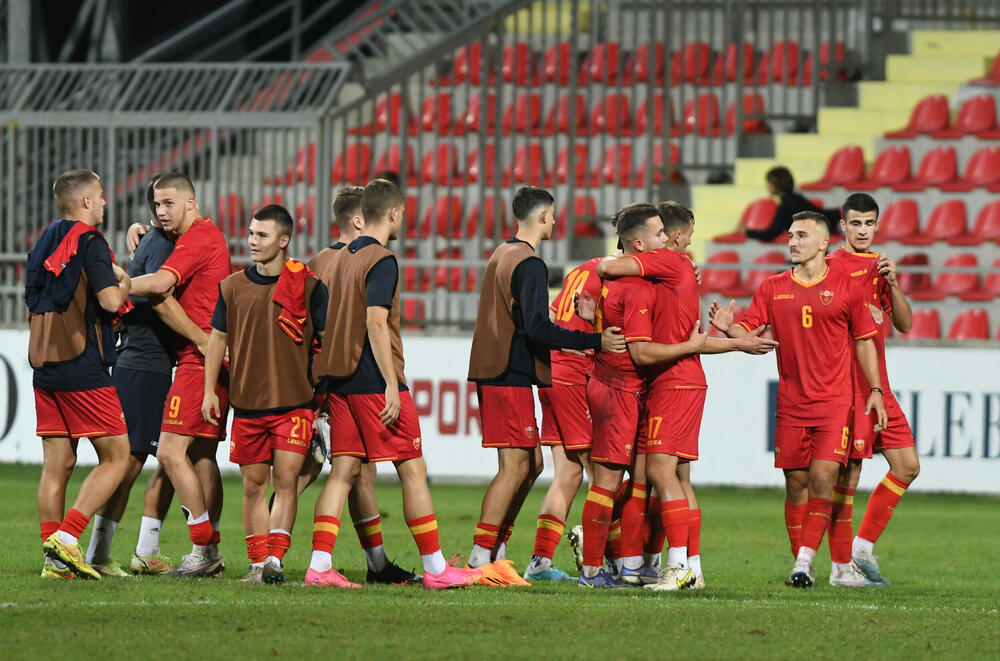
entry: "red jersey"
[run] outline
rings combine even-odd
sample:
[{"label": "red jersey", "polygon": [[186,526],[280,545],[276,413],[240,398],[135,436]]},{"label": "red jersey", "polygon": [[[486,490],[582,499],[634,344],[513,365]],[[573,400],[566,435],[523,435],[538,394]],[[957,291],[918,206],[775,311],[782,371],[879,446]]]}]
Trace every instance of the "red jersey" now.
[{"label": "red jersey", "polygon": [[770,325],[774,339],[779,342],[777,357],[779,377],[777,416],[779,423],[806,427],[843,423],[853,401],[851,383],[854,342],[875,336],[878,331],[864,302],[862,290],[840,269],[827,267],[826,273],[816,281],[806,284],[799,280],[789,271],[769,277],[756,290],[747,313],[739,323],[748,333],[761,325]]},{"label": "red jersey", "polygon": [[[630,277],[606,281],[599,298],[597,324],[599,330],[609,327],[621,327],[626,343],[638,341],[652,341],[652,317],[654,298],[652,285],[645,280]],[[645,389],[645,377],[631,359],[630,352],[621,353],[599,352],[594,359],[592,377],[615,389],[637,393]]]},{"label": "red jersey", "polygon": [[[891,288],[878,271],[877,265],[878,253],[852,253],[840,248],[826,257],[828,263],[843,270],[860,286],[874,321],[880,332],[873,337],[877,351],[881,383],[881,387],[888,393],[890,389],[885,358],[885,339],[890,332],[892,305]],[[853,377],[855,393],[867,395],[869,391],[867,381],[855,354],[853,358]]]},{"label": "red jersey", "polygon": [[[194,323],[207,332],[211,331],[211,320],[219,294],[218,284],[232,273],[228,244],[222,232],[207,218],[198,218],[185,233],[178,238],[172,253],[161,267],[174,274],[177,279],[174,296]],[[178,364],[204,364],[204,357],[193,343],[179,336]]]},{"label": "red jersey", "polygon": [[[574,297],[577,293],[587,292],[595,301],[599,299],[601,292],[601,281],[596,271],[597,265],[602,258],[598,257],[589,260],[571,271],[564,280],[563,287],[549,307],[554,314],[554,324],[566,329],[592,333],[593,329],[590,323],[585,321],[575,314]],[[593,356],[581,356],[570,354],[554,349],[551,353],[551,366],[553,383],[586,385],[588,373],[593,361]]]},{"label": "red jersey", "polygon": [[[700,300],[698,284],[693,265],[689,259],[681,253],[669,250],[660,250],[632,255],[644,277],[659,283],[654,287],[655,297],[655,312],[653,324],[653,342],[665,344],[673,344],[687,341],[695,323],[700,320]],[[675,362],[646,368],[646,378],[650,388],[706,388],[707,384],[699,355],[695,354]]]}]

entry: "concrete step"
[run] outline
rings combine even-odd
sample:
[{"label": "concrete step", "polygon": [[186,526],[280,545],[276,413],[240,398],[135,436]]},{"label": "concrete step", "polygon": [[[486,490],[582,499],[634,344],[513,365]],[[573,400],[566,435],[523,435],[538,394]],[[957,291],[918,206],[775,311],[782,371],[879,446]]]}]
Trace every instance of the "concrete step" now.
[{"label": "concrete step", "polygon": [[859,107],[866,109],[887,109],[891,108],[911,110],[922,98],[940,93],[952,99],[956,94],[960,86],[959,82],[945,82],[927,83],[864,81],[859,83]]},{"label": "concrete step", "polygon": [[914,30],[910,36],[910,51],[914,55],[942,56],[940,55],[954,56],[977,55],[994,57],[1000,49],[1000,30]]},{"label": "concrete step", "polygon": [[864,136],[869,137],[883,134],[887,131],[895,130],[905,126],[909,118],[910,110],[903,108],[868,109],[850,108],[820,108],[818,112],[818,134],[826,134],[848,136]]},{"label": "concrete step", "polygon": [[954,55],[889,55],[886,60],[886,79],[891,82],[906,82],[927,83],[948,82],[961,83],[970,79],[983,76],[988,70],[993,58],[980,55],[968,55],[964,56]]},{"label": "concrete step", "polygon": [[848,145],[858,145],[862,148],[866,162],[870,162],[873,158],[874,150],[874,136],[845,135],[795,134],[780,134],[775,137],[775,152],[777,160],[814,161],[827,162],[832,154],[839,149]]}]

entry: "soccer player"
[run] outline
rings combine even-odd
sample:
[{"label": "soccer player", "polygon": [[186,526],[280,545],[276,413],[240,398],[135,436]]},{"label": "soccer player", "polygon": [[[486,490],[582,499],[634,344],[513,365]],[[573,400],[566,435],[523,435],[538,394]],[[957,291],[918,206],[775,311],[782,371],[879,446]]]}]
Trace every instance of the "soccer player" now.
[{"label": "soccer player", "polygon": [[[43,550],[47,558],[41,574],[43,578],[101,578],[101,574],[88,564],[77,543],[94,513],[103,505],[124,477],[128,464],[129,442],[121,407],[107,368],[114,363],[112,317],[127,303],[132,281],[115,263],[107,242],[97,228],[102,224],[105,202],[98,175],[89,170],[71,170],[58,175],[52,191],[63,217],[45,230],[27,256],[25,298],[29,314],[29,362],[32,367],[38,434],[43,443],[43,467],[37,497]],[[66,487],[76,463],[77,444],[82,436],[90,439],[100,461],[83,482],[72,508],[64,514]]]},{"label": "soccer player", "polygon": [[[405,584],[418,582],[419,577],[412,572],[403,569],[388,559],[382,539],[382,524],[375,493],[376,463],[370,462],[362,464],[357,478],[348,495],[348,508],[368,566],[366,583]],[[348,253],[342,250],[362,235],[366,225],[360,208],[364,187],[350,186],[339,190],[332,204],[333,215],[339,229],[339,240],[317,254],[307,265],[331,288],[335,286],[336,262]],[[321,400],[324,404],[319,410],[325,409],[327,379],[331,374],[330,348],[328,342],[314,361],[313,375],[320,380]],[[318,477],[323,465],[307,457],[299,482],[299,494]],[[331,318],[338,311],[331,307],[327,313]]]},{"label": "soccer player", "polygon": [[805,516],[799,536],[789,527],[793,547],[799,549],[787,585],[806,588],[814,585],[813,559],[831,518],[833,489],[841,466],[847,462],[850,440],[852,339],[858,362],[870,390],[865,402],[865,414],[874,411],[881,426],[887,422],[874,338],[878,331],[867,308],[863,291],[844,271],[827,266],[825,255],[829,242],[829,227],[824,215],[813,212],[796,213],[789,231],[789,252],[794,268],[766,279],[755,292],[749,310],[740,322],[733,324],[733,301],[726,309],[713,302],[711,313],[713,325],[731,337],[740,337],[761,326],[770,324],[774,339],[780,343],[777,349],[779,383],[774,446],[775,466],[784,471],[786,484],[786,506],[805,503]]},{"label": "soccer player", "polygon": [[334,284],[330,289],[331,307],[337,311],[329,329],[331,372],[338,379],[328,397],[331,425],[331,473],[316,503],[312,559],[304,581],[307,586],[359,587],[332,568],[332,550],[336,541],[344,502],[364,462],[392,461],[401,482],[404,515],[419,550],[424,568],[422,583],[428,589],[460,587],[475,583],[481,572],[456,568],[445,561],[439,545],[437,522],[426,478],[417,413],[404,378],[400,320],[398,262],[386,244],[397,237],[404,219],[405,201],[397,186],[385,180],[374,180],[365,187],[360,201],[366,227],[362,235],[343,249],[344,253],[326,273]]},{"label": "soccer player", "polygon": [[[552,350],[550,354],[553,387],[538,389],[538,396],[542,412],[540,444],[550,447],[554,464],[554,477],[543,501],[537,520],[533,556],[524,574],[525,580],[574,580],[567,573],[552,564],[553,557],[565,527],[572,502],[578,492],[585,472],[590,473],[590,450],[592,439],[592,424],[586,396],[586,385],[593,358],[593,353],[571,350]],[[569,330],[592,332],[593,325],[576,315],[574,301],[584,291],[595,301],[600,297],[601,284],[595,270],[601,258],[593,258],[569,272],[558,295],[549,308],[550,321]]]},{"label": "soccer player", "polygon": [[[189,533],[194,548],[170,575],[179,576],[212,576],[225,569],[219,549],[218,523],[222,505],[221,478],[215,456],[218,442],[225,438],[225,423],[228,413],[226,386],[220,383],[216,390],[220,399],[220,418],[217,424],[206,423],[201,412],[204,382],[204,357],[193,342],[182,340],[178,352],[178,364],[166,402],[157,454],[187,514]],[[133,294],[140,296],[162,296],[172,291],[187,315],[201,330],[208,332],[218,293],[218,284],[232,273],[228,245],[221,231],[208,219],[199,215],[192,182],[183,173],[168,173],[159,177],[154,185],[154,199],[158,217],[166,231],[179,235],[173,253],[155,273],[141,276],[133,280]]]},{"label": "soccer player", "polygon": [[[282,560],[289,547],[298,502],[297,481],[312,434],[313,413],[312,356],[319,350],[326,320],[328,297],[325,285],[303,263],[286,257],[295,221],[281,205],[267,205],[255,212],[249,226],[248,242],[252,264],[220,282],[205,363],[204,396],[201,409],[204,420],[211,425],[220,423],[221,409],[216,387],[226,349],[230,357],[230,396],[234,412],[229,459],[241,467],[243,482],[243,514],[250,568],[241,582],[283,584]],[[273,481],[275,493],[274,505],[268,510],[267,488]]]},{"label": "soccer player", "polygon": [[568,330],[553,324],[548,315],[547,268],[536,252],[539,243],[550,238],[555,224],[554,199],[550,192],[536,187],[522,187],[515,193],[511,206],[519,227],[515,236],[494,250],[483,276],[481,296],[470,358],[469,379],[477,384],[484,448],[497,448],[499,469],[485,493],[468,566],[483,570],[482,584],[495,586],[528,585],[499,550],[509,533],[523,501],[543,466],[534,412],[533,384],[542,387],[551,386],[550,349],[624,351],[625,341],[616,328],[609,328],[602,334]]},{"label": "soccer player", "polygon": [[[912,431],[889,386],[885,357],[885,339],[890,322],[900,332],[908,332],[912,324],[911,308],[899,285],[894,261],[888,255],[870,252],[878,227],[879,207],[872,197],[861,192],[847,196],[841,208],[841,223],[846,239],[846,245],[827,256],[828,263],[839,266],[862,286],[870,312],[879,331],[873,338],[877,352],[888,424],[879,430],[872,415],[864,413],[864,381],[860,365],[855,360],[853,377],[855,388],[852,449],[847,466],[834,489],[834,502],[829,537],[833,566],[830,581],[836,585],[864,585],[865,581],[859,581],[850,561],[873,584],[890,585],[882,575],[873,552],[874,545],[888,524],[896,506],[907,488],[919,473],[919,460]],[[889,470],[870,498],[858,533],[851,543],[853,495],[860,476],[862,459],[871,457],[873,451],[881,452],[889,464]]]},{"label": "soccer player", "polygon": [[[704,587],[700,554],[701,512],[690,479],[690,462],[698,459],[698,439],[707,386],[699,355],[693,354],[674,361],[657,360],[650,353],[647,342],[636,341],[629,348],[636,364],[644,366],[647,422],[645,442],[640,447],[640,458],[645,457],[645,476],[637,469],[632,488],[643,494],[646,490],[645,481],[652,483],[661,502],[651,499],[649,517],[658,517],[669,542],[667,566],[658,576],[658,550],[649,554],[640,570],[635,567],[636,557],[622,572],[623,579],[633,576],[657,591]],[[642,276],[655,281],[652,315],[652,342],[669,345],[689,340],[692,325],[698,326],[700,315],[700,299],[695,269],[685,254],[694,233],[695,219],[690,209],[668,200],[656,206],[665,236],[665,251],[635,251],[626,259],[604,260],[597,270],[605,277]],[[758,337],[761,328],[737,340],[707,338],[698,353],[709,354],[737,351],[758,355],[774,350],[775,341]]]}]

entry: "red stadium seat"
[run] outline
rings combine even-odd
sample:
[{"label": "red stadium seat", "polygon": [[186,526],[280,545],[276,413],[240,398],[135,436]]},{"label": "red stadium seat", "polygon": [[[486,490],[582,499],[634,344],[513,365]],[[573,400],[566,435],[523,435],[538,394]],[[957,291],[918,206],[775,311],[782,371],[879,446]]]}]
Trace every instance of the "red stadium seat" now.
[{"label": "red stadium seat", "polygon": [[[651,44],[645,43],[639,45],[634,53],[628,60],[626,66],[627,75],[631,76],[634,81],[644,83],[652,80],[658,85],[662,85],[664,81],[665,59],[665,49],[663,43],[652,44],[652,51],[650,48]],[[654,71],[654,75],[650,78],[650,71]]]},{"label": "red stadium seat", "polygon": [[828,163],[823,177],[818,181],[800,185],[802,190],[829,190],[834,187],[839,186],[850,187],[856,182],[863,180],[865,173],[863,152],[861,147],[856,145],[848,145],[835,152],[831,157]]},{"label": "red stadium seat", "polygon": [[960,179],[950,184],[943,184],[939,187],[944,191],[967,192],[977,188],[983,188],[1000,184],[1000,147],[984,147],[973,154],[968,161],[965,171]]},{"label": "red stadium seat", "polygon": [[[833,55],[831,59],[831,42],[825,41],[820,44],[819,52],[820,70],[820,80],[828,80],[832,70],[835,80],[843,81],[847,80],[847,73],[841,65],[846,61],[846,50],[843,42],[837,41],[833,43]],[[801,84],[806,85],[811,85],[813,69],[813,53],[809,51],[806,55]],[[835,66],[830,67],[832,61]]]},{"label": "red stadium seat", "polygon": [[[931,279],[929,274],[926,270],[922,271],[904,271],[898,273],[898,282],[903,293],[909,295],[930,288]],[[922,253],[913,253],[904,256],[897,260],[897,266],[904,267],[928,267],[930,262],[928,256]]]},{"label": "red stadium seat", "polygon": [[793,85],[797,80],[799,63],[799,44],[794,41],[775,41],[768,50],[764,52],[758,65],[757,74],[757,83],[762,86],[772,82],[780,82]]},{"label": "red stadium seat", "polygon": [[[646,185],[647,167],[650,160],[652,164],[653,176],[653,183],[658,183],[664,179],[664,167],[667,163],[664,159],[665,150],[663,144],[657,143],[652,146],[651,159],[642,160],[636,176],[635,186],[641,187]],[[672,183],[684,183],[684,176],[678,167],[680,163],[680,154],[678,146],[670,142],[666,150],[669,154],[668,159],[667,178]]]},{"label": "red stadium seat", "polygon": [[678,85],[684,82],[692,84],[696,84],[707,77],[711,63],[711,49],[708,43],[700,41],[693,41],[685,44],[682,49],[674,53],[671,58],[670,81],[672,85]]},{"label": "red stadium seat", "polygon": [[436,132],[440,135],[447,135],[451,133],[453,127],[452,112],[452,95],[448,92],[442,92],[424,99],[421,115],[420,126],[424,132]]},{"label": "red stadium seat", "polygon": [[992,63],[990,70],[985,77],[975,79],[968,81],[968,85],[979,86],[984,86],[993,87],[1000,86],[1000,52],[998,52]]},{"label": "red stadium seat", "polygon": [[[348,144],[342,153],[334,159],[331,175],[331,182],[334,186],[341,183],[363,185],[369,181],[371,173],[372,152],[369,144],[362,143],[358,144]],[[310,146],[309,174],[308,181],[311,186],[314,181],[315,157],[314,146]],[[299,181],[303,180],[300,176]]]},{"label": "red stadium seat", "polygon": [[571,61],[571,44],[567,42],[562,42],[549,47],[546,51],[543,58],[543,77],[546,82],[553,82],[563,86],[568,86],[570,83],[570,75],[572,68]]},{"label": "red stadium seat", "polygon": [[742,79],[749,81],[754,70],[755,53],[753,46],[749,43],[745,42],[741,44],[730,43],[726,46],[725,50],[718,55],[712,68],[711,77],[711,84],[718,86],[737,80],[737,73],[740,66],[739,60],[742,55]]},{"label": "red stadium seat", "polygon": [[[742,111],[743,116],[741,133],[746,134],[766,134],[769,130],[763,119],[765,111],[763,98],[760,94],[748,93],[743,96]],[[726,112],[725,135],[730,137],[735,132],[736,120],[736,104],[734,100],[729,106]]]},{"label": "red stadium seat", "polygon": [[246,236],[248,221],[243,197],[237,193],[231,193],[227,195],[219,196],[214,219],[221,231],[228,237]]},{"label": "red stadium seat", "polygon": [[[759,230],[767,228],[770,224],[777,209],[777,204],[772,198],[763,198],[750,203],[744,210],[738,223],[741,228],[755,229]],[[746,241],[746,237],[742,230],[738,230],[729,234],[715,237],[713,241],[719,243],[741,243]]]},{"label": "red stadium seat", "polygon": [[599,186],[603,184],[613,184],[620,187],[630,187],[635,183],[632,176],[633,168],[632,143],[622,143],[607,147],[600,164],[593,174],[592,186]]},{"label": "red stadium seat", "polygon": [[[779,271],[775,269],[763,269],[759,270],[750,271],[742,283],[742,288],[751,293],[770,276],[774,275]],[[753,264],[786,264],[788,260],[787,255],[783,252],[775,251],[771,251],[762,254],[754,260]]]},{"label": "red stadium seat", "polygon": [[425,217],[424,225],[435,232],[439,236],[447,238],[462,238],[463,234],[462,222],[464,218],[461,198],[452,195],[437,198]]},{"label": "red stadium seat", "polygon": [[[590,185],[589,145],[585,143],[577,143],[573,149],[575,164],[573,168],[573,181],[575,187],[586,187]],[[546,185],[550,186],[570,182],[570,154],[571,148],[567,146],[558,151],[556,157],[556,165],[554,171],[547,176]]]},{"label": "red stadium seat", "polygon": [[404,166],[401,147],[399,144],[390,144],[386,151],[378,158],[375,168],[376,173],[384,171],[393,171],[402,174],[405,168],[405,180],[408,185],[417,185],[417,181],[416,164],[413,149],[411,145],[406,145]]},{"label": "red stadium seat", "polygon": [[921,99],[912,111],[908,124],[905,128],[894,131],[886,132],[885,137],[891,139],[906,139],[929,134],[947,129],[950,123],[949,103],[947,96],[938,94],[929,96]]},{"label": "red stadium seat", "polygon": [[502,120],[502,130],[504,135],[508,135],[513,131],[529,135],[538,135],[542,119],[542,96],[537,93],[523,93],[517,95],[513,102],[505,109]]},{"label": "red stadium seat", "polygon": [[502,81],[513,83],[521,86],[538,84],[538,73],[535,55],[530,43],[525,42],[518,42],[504,47],[502,55]]},{"label": "red stadium seat", "polygon": [[620,76],[621,49],[618,42],[596,43],[592,48],[582,64],[578,80],[579,84],[598,83],[617,84]]},{"label": "red stadium seat", "polygon": [[631,120],[632,112],[628,95],[622,94],[610,94],[596,104],[591,115],[590,128],[591,134],[606,133],[613,136],[632,136]]},{"label": "red stadium seat", "polygon": [[994,200],[984,205],[978,214],[970,234],[951,237],[948,242],[953,245],[976,245],[989,241],[1000,244],[1000,200]]},{"label": "red stadium seat", "polygon": [[954,237],[967,235],[967,214],[965,202],[959,199],[945,201],[937,205],[932,211],[928,219],[925,230],[916,234],[898,239],[905,245],[929,245],[938,241],[945,241]]},{"label": "red stadium seat", "polygon": [[423,327],[425,316],[425,305],[424,301],[415,299],[404,299],[402,302],[402,320],[404,329],[418,329]]},{"label": "red stadium seat", "polygon": [[[948,296],[958,296],[975,291],[979,288],[979,274],[968,272],[950,272],[944,271],[935,278],[931,287],[915,292],[910,295],[912,299],[925,301],[936,300],[942,300]],[[963,253],[949,257],[943,264],[944,267],[973,267],[978,266],[978,261],[975,255],[970,253]]]},{"label": "red stadium seat", "polygon": [[424,155],[421,166],[422,183],[436,183],[441,186],[460,185],[463,181],[458,169],[458,156],[455,146],[449,143],[442,143]]},{"label": "red stadium seat", "polygon": [[[477,235],[478,228],[483,227],[483,237],[490,238],[495,236],[504,237],[510,237],[514,231],[513,224],[508,221],[506,201],[501,197],[495,197],[491,195],[484,196],[482,205],[478,204],[473,205],[467,215],[465,232],[466,238],[471,238]],[[497,217],[499,217],[499,227],[497,227]]]},{"label": "red stadium seat", "polygon": [[994,96],[984,94],[975,96],[965,101],[961,107],[954,123],[949,129],[942,129],[931,133],[932,138],[945,139],[956,139],[968,135],[978,135],[982,137],[989,137],[984,134],[991,134],[991,137],[1000,137],[1000,133],[996,132],[996,109]]},{"label": "red stadium seat", "polygon": [[496,152],[494,143],[487,143],[482,150],[475,148],[471,149],[468,154],[466,171],[468,181],[471,183],[482,181],[489,185],[495,184],[495,168]]},{"label": "red stadium seat", "polygon": [[901,199],[892,203],[883,211],[878,223],[878,237],[880,241],[899,241],[918,234],[920,230],[919,208],[915,200],[909,199]]},{"label": "red stadium seat", "polygon": [[1000,257],[991,264],[994,270],[985,277],[981,285],[977,290],[961,294],[960,299],[968,301],[990,301],[1000,296]]},{"label": "red stadium seat", "polygon": [[513,162],[509,168],[504,174],[504,185],[509,185],[513,183],[540,186],[544,185],[546,169],[543,147],[540,143],[533,143],[517,148],[514,154]]},{"label": "red stadium seat", "polygon": [[737,297],[744,296],[745,292],[740,286],[740,271],[736,269],[708,265],[736,265],[740,262],[739,254],[731,249],[715,253],[708,258],[707,264],[702,270],[702,281],[700,285],[700,290],[703,295],[710,293],[718,293],[726,297]]},{"label": "red stadium seat", "polygon": [[[545,135],[564,134],[570,134],[570,97],[568,93],[560,96],[555,105],[550,111],[544,123],[543,131]],[[577,136],[586,136],[588,131],[587,116],[587,105],[583,94],[576,92],[575,97],[576,132]]]},{"label": "red stadium seat", "polygon": [[[661,92],[656,92],[653,97],[653,135],[658,136],[664,135],[664,126],[670,126],[673,134],[677,135],[677,129],[672,100],[667,97]],[[649,118],[648,99],[642,101],[637,108],[634,124],[634,134],[640,136],[646,134]],[[666,109],[664,104],[669,100],[669,105]]]},{"label": "red stadium seat", "polygon": [[852,183],[852,188],[856,190],[874,190],[881,187],[894,185],[909,180],[911,173],[911,155],[908,147],[900,145],[887,148],[877,156],[869,176],[864,180]]},{"label": "red stadium seat", "polygon": [[910,332],[905,334],[900,334],[900,338],[911,339],[941,339],[941,326],[939,313],[936,308],[921,308],[913,311],[912,318],[912,326]]},{"label": "red stadium seat", "polygon": [[483,54],[481,42],[474,42],[468,46],[461,48],[456,54],[453,71],[452,81],[456,85],[467,81],[472,85],[480,85],[482,80]]},{"label": "red stadium seat", "polygon": [[490,91],[486,97],[485,118],[483,118],[483,106],[482,95],[478,93],[469,98],[469,104],[464,116],[460,121],[463,125],[461,131],[456,124],[456,134],[464,133],[479,133],[481,122],[485,119],[486,133],[491,136],[495,133],[496,115],[496,95]]},{"label": "red stadium seat", "polygon": [[710,93],[701,93],[697,97],[686,102],[684,108],[682,130],[685,135],[696,132],[702,136],[710,136],[716,134],[719,128],[719,101],[717,95]]},{"label": "red stadium seat", "polygon": [[295,219],[296,217],[297,232],[311,236],[313,235],[315,218],[315,195],[309,195],[306,201],[300,201],[296,206]]},{"label": "red stadium seat", "polygon": [[410,116],[411,122],[415,119],[412,112],[403,113],[403,100],[401,92],[392,92],[387,96],[383,96],[375,104],[375,120],[363,126],[349,129],[350,133],[354,134],[371,135],[388,131],[394,135],[400,134],[405,116]]},{"label": "red stadium seat", "polygon": [[925,155],[912,179],[891,185],[894,191],[918,191],[948,183],[954,182],[957,178],[957,156],[954,146],[943,146],[932,149]]},{"label": "red stadium seat", "polygon": [[[597,207],[596,202],[593,197],[588,195],[584,196],[578,196],[574,199],[572,207],[575,218],[580,219],[585,219],[585,223],[597,215]],[[555,238],[562,238],[565,236],[568,222],[568,210],[567,205],[562,205],[557,215]],[[576,235],[576,226],[582,223],[574,223],[574,235]]]},{"label": "red stadium seat", "polygon": [[953,320],[948,333],[948,339],[955,340],[986,340],[990,339],[988,312],[982,308],[974,308],[961,313]]},{"label": "red stadium seat", "polygon": [[250,215],[251,217],[260,209],[265,206],[273,204],[284,206],[284,201],[281,193],[276,193],[274,194],[266,194],[262,196],[259,202],[252,207]]}]

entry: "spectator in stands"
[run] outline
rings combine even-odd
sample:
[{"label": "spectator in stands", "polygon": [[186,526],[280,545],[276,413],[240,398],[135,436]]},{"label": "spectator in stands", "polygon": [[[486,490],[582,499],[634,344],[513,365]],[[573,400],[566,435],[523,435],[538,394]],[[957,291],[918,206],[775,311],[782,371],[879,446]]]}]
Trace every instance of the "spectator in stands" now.
[{"label": "spectator in stands", "polygon": [[768,227],[758,230],[742,228],[748,238],[764,241],[771,241],[787,232],[792,222],[792,217],[797,213],[804,211],[812,211],[822,213],[827,216],[831,234],[837,231],[839,216],[839,211],[835,209],[828,211],[818,207],[802,195],[794,191],[794,179],[790,171],[782,166],[776,166],[766,173],[765,180],[770,195],[779,197],[778,207]]}]

